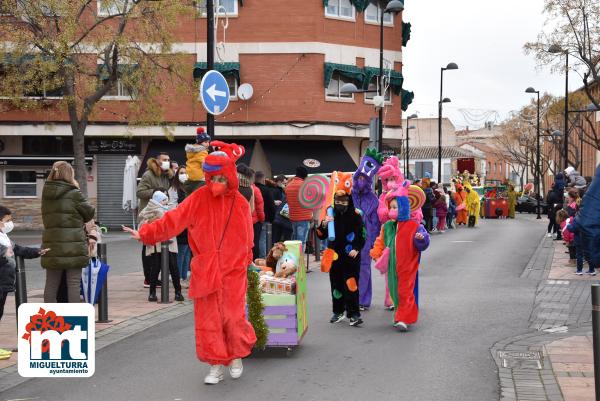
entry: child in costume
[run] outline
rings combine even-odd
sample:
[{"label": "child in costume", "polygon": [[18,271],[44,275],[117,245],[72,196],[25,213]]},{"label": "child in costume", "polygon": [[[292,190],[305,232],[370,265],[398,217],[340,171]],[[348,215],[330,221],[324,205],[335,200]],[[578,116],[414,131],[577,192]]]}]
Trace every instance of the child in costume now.
[{"label": "child in costume", "polygon": [[[169,199],[165,193],[160,191],[156,191],[145,208],[140,211],[139,216],[139,226],[141,227],[146,224],[156,221],[162,218],[169,209],[168,203]],[[146,256],[151,256],[150,285],[148,300],[150,302],[156,302],[158,299],[156,295],[156,289],[158,281],[158,277],[161,270],[161,244],[158,242],[151,246],[146,246]],[[179,302],[184,301],[181,291],[181,286],[179,273],[176,261],[176,255],[178,251],[176,240],[170,240],[168,248],[169,252],[169,268],[175,292],[175,300]]]},{"label": "child in costume", "polygon": [[574,217],[570,217],[566,210],[560,209],[556,214],[556,221],[559,225],[561,229],[562,237],[568,249],[570,258],[569,265],[576,265],[576,250],[574,240],[574,234],[568,229],[568,225],[572,223]]},{"label": "child in costume", "polygon": [[457,182],[455,186],[456,186],[456,190],[454,194],[454,199],[456,207],[456,225],[457,227],[461,225],[466,225],[468,221],[467,200],[467,193],[464,189],[463,185]]},{"label": "child in costume", "polygon": [[186,164],[186,169],[188,177],[186,192],[190,193],[199,187],[205,185],[205,174],[203,168],[203,164],[208,154],[211,137],[205,132],[203,127],[198,127],[196,131],[196,140],[194,144],[187,144],[185,147],[187,163]]},{"label": "child in costume", "polygon": [[465,182],[464,187],[467,194],[466,200],[468,216],[469,216],[469,227],[476,227],[480,213],[480,199],[478,193],[474,190],[469,182]]},{"label": "child in costume", "polygon": [[[378,174],[382,183],[382,193],[379,199],[378,214],[381,224],[383,224],[389,220],[388,211],[388,207],[385,199],[387,194],[397,189],[400,184],[404,181],[404,177],[399,167],[399,161],[396,156],[392,156],[385,161]],[[384,306],[388,309],[392,310],[394,308],[388,286],[387,272],[384,273],[386,284],[384,302]]]},{"label": "child in costume", "polygon": [[446,217],[448,213],[448,205],[447,207],[445,196],[442,191],[438,189],[435,192],[435,198],[434,207],[436,211],[437,223],[436,229],[440,233],[444,233],[446,228]]},{"label": "child in costume", "polygon": [[421,252],[429,247],[429,235],[423,226],[410,218],[411,211],[408,196],[408,181],[394,193],[387,194],[390,221],[385,223],[371,253],[371,257],[376,260],[388,257],[388,279],[391,296],[395,307],[394,326],[405,332],[409,325],[417,322],[418,316],[418,307],[415,299],[414,290],[417,278]]},{"label": "child in costume", "polygon": [[358,168],[353,176],[352,198],[355,206],[362,211],[362,215],[366,230],[366,240],[361,252],[361,261],[359,283],[359,303],[361,311],[370,308],[372,297],[371,262],[369,254],[374,242],[380,231],[381,225],[378,215],[378,210],[379,202],[373,188],[373,183],[381,166],[383,159],[382,155],[374,149],[368,149],[362,159]]},{"label": "child in costume", "polygon": [[[337,323],[345,319],[344,312],[345,312],[351,326],[357,326],[363,323],[359,307],[359,290],[358,286],[361,261],[360,253],[365,243],[363,222],[359,212],[355,209],[351,194],[352,180],[351,175],[338,174],[334,173],[335,180],[333,216],[327,215],[318,226],[316,231],[319,238],[323,240],[328,239],[328,247],[324,253],[322,261],[322,270],[329,273],[330,279],[333,309],[333,315],[329,323]],[[328,222],[333,222],[335,229],[335,239],[328,238]]]}]

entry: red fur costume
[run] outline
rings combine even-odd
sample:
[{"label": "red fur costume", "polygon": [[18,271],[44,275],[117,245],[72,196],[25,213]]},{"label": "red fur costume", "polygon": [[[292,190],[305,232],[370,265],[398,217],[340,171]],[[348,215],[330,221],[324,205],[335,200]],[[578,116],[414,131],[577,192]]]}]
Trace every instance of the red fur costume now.
[{"label": "red fur costume", "polygon": [[[254,331],[245,316],[247,277],[247,268],[252,261],[253,229],[249,204],[239,192],[235,161],[245,153],[242,146],[215,141],[210,144],[217,149],[207,157],[204,164],[207,185],[196,190],[175,209],[168,212],[158,221],[142,226],[139,233],[144,244],[152,244],[173,238],[187,228],[190,246],[194,256],[191,263],[191,279],[188,296],[194,299],[194,308],[197,358],[212,365],[220,364],[227,365],[234,359],[248,356],[257,340]],[[222,174],[229,180],[224,195],[213,195],[211,177]]]}]

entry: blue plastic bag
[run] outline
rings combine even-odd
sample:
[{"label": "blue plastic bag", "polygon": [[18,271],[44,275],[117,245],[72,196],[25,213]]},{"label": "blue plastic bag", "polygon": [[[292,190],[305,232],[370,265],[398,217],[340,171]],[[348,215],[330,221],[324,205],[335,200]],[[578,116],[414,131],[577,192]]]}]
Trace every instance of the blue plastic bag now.
[{"label": "blue plastic bag", "polygon": [[82,271],[81,287],[85,302],[93,305],[97,303],[100,295],[101,290],[107,278],[109,267],[107,264],[103,263],[97,258],[92,258],[86,267]]}]

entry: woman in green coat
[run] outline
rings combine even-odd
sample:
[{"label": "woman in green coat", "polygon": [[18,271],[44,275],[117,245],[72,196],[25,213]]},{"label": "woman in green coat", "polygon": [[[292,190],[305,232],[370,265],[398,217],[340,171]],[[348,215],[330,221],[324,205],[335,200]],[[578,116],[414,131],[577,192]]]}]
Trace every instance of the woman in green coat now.
[{"label": "woman in green coat", "polygon": [[84,225],[94,218],[95,208],[89,203],[80,190],[77,182],[74,177],[74,171],[71,165],[63,160],[54,164],[43,189],[42,198],[42,216],[44,228],[42,239],[44,249],[50,249],[41,259],[41,265],[46,271],[46,280],[44,292],[44,302],[57,302],[57,294],[63,273],[65,272],[69,302],[80,302],[80,285],[82,269],[89,263],[88,243]]}]

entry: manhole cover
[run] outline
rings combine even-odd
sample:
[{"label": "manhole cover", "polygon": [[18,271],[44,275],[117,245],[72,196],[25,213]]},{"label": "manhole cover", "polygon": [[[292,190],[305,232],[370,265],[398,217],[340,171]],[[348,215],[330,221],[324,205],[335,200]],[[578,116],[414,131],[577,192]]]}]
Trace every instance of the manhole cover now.
[{"label": "manhole cover", "polygon": [[531,369],[536,369],[541,370],[542,368],[541,357],[542,359],[541,353],[537,351],[526,351],[522,352],[516,351],[499,351],[498,356],[502,361],[502,365],[504,368]]}]

